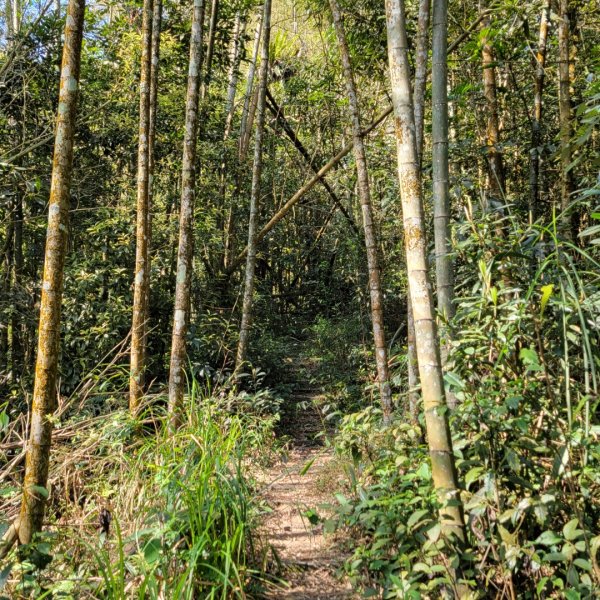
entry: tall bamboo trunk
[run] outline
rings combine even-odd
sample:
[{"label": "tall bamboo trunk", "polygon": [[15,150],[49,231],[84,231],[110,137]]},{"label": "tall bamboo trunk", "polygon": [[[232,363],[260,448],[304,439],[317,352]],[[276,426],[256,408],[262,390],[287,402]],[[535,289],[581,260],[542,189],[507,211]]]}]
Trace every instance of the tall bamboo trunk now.
[{"label": "tall bamboo trunk", "polygon": [[220,4],[219,0],[212,0],[211,10],[206,55],[206,67],[204,71],[204,77],[202,81],[200,95],[200,100],[204,100],[208,91],[212,70],[212,62],[214,54],[214,49]]},{"label": "tall bamboo trunk", "polygon": [[401,194],[409,289],[414,312],[418,362],[434,485],[441,503],[440,520],[443,534],[465,544],[466,533],[447,415],[442,371],[433,302],[428,272],[426,238],[417,152],[411,91],[405,16],[403,0],[386,0],[389,63],[395,119],[398,160],[398,172]]},{"label": "tall bamboo trunk", "polygon": [[572,134],[571,119],[570,62],[570,27],[569,0],[558,0],[559,13],[558,30],[559,54],[558,70],[559,86],[560,163],[561,171],[561,211],[564,215],[561,221],[561,228],[566,238],[571,238],[570,218],[565,214],[570,204],[570,200],[574,187],[572,174],[569,168],[572,161],[572,156],[570,143]]},{"label": "tall bamboo trunk", "polygon": [[[15,220],[13,208],[13,213],[9,219],[6,234],[6,238],[3,251],[3,261],[2,288],[3,298],[9,298],[11,291],[11,280],[13,268],[14,250],[14,224]],[[8,368],[9,364],[8,360],[9,342],[9,331],[8,324],[4,323],[0,330],[0,369]]]},{"label": "tall bamboo trunk", "polygon": [[160,52],[160,40],[162,25],[162,0],[154,0],[152,24],[151,59],[149,114],[148,143],[148,184],[147,223],[148,243],[146,247],[145,292],[145,303],[144,310],[145,316],[144,343],[145,368],[148,368],[147,354],[148,350],[148,333],[150,321],[151,270],[152,218],[154,187],[155,157],[156,126],[158,107],[158,83]]},{"label": "tall bamboo trunk", "polygon": [[12,29],[13,35],[18,34],[20,30],[20,26],[21,10],[20,0],[12,0],[11,12],[12,22]]},{"label": "tall bamboo trunk", "polygon": [[[448,321],[454,316],[454,281],[453,262],[451,257],[450,228],[449,170],[448,147],[448,122],[447,27],[448,0],[433,0],[432,76],[432,97],[433,183],[434,229],[436,273],[437,307],[443,323]],[[447,345],[442,346],[442,364],[446,363]],[[446,337],[450,333],[447,328]]]},{"label": "tall bamboo trunk", "polygon": [[539,177],[541,157],[540,148],[542,140],[541,135],[541,128],[543,101],[543,94],[545,75],[546,54],[548,30],[552,0],[546,0],[541,15],[537,49],[534,58],[535,75],[534,80],[534,103],[531,133],[530,171],[529,217],[531,222],[543,214],[540,203]]},{"label": "tall bamboo trunk", "polygon": [[129,407],[131,412],[135,414],[143,397],[144,385],[146,310],[147,285],[149,281],[147,264],[149,239],[148,233],[149,221],[149,143],[151,58],[152,50],[153,5],[153,0],[144,0],[141,43],[142,47],[140,71],[140,94],[137,177],[136,257],[135,262],[134,288],[131,342]]},{"label": "tall bamboo trunk", "polygon": [[[495,57],[493,48],[486,34],[490,27],[490,19],[487,13],[480,23],[480,28],[484,35],[482,42],[482,58],[483,84],[487,118],[486,129],[486,150],[488,167],[489,189],[489,197],[487,201],[487,208],[501,211],[505,203],[505,184],[502,154],[500,148],[500,131],[496,80]],[[481,9],[486,10],[485,2]]]},{"label": "tall bamboo trunk", "polygon": [[5,0],[5,7],[4,14],[6,26],[6,38],[7,46],[9,46],[14,36],[13,24],[12,13],[12,0]]},{"label": "tall bamboo trunk", "polygon": [[52,433],[52,416],[57,404],[56,382],[60,339],[60,321],[70,202],[70,192],[73,158],[73,149],[78,91],[85,2],[81,0],[69,0],[63,50],[51,185],[40,313],[35,379],[30,421],[30,434],[27,449],[22,502],[18,525],[18,535],[20,543],[30,543],[34,534],[42,529],[45,509],[44,491],[47,481]]},{"label": "tall bamboo trunk", "polygon": [[255,137],[255,144],[248,231],[248,249],[246,266],[245,281],[240,332],[236,355],[235,368],[237,374],[243,369],[246,359],[251,325],[256,263],[258,221],[262,168],[263,139],[266,107],[266,89],[268,82],[269,52],[271,21],[271,0],[265,0],[263,16],[263,35],[259,82],[259,92],[257,104],[257,121]]},{"label": "tall bamboo trunk", "polygon": [[247,12],[240,10],[237,15],[230,54],[230,66],[228,76],[228,84],[225,109],[226,119],[224,134],[223,138],[225,141],[230,137],[235,111],[235,99],[243,47],[242,42],[246,27],[247,17]]},{"label": "tall bamboo trunk", "polygon": [[253,91],[250,101],[246,122],[246,126],[243,140],[241,142],[241,156],[245,158],[249,151],[257,108],[260,89],[258,84]]},{"label": "tall bamboo trunk", "polygon": [[428,64],[428,52],[429,28],[431,5],[431,0],[420,0],[419,7],[417,27],[417,34],[415,56],[415,70],[413,99],[415,120],[417,151],[420,165],[422,160],[425,104],[425,93],[427,80]]},{"label": "tall bamboo trunk", "polygon": [[383,411],[384,423],[388,424],[391,420],[392,407],[391,388],[389,380],[388,353],[385,338],[383,307],[383,295],[381,287],[378,248],[372,210],[366,154],[360,121],[360,114],[355,82],[341,13],[337,0],[329,0],[337,37],[346,84],[353,133],[354,151],[358,180],[358,192],[362,210],[363,224],[369,275],[372,326],[374,339],[376,363],[380,392],[380,399]]},{"label": "tall bamboo trunk", "polygon": [[[262,30],[262,23],[263,5],[258,6],[258,20],[256,25],[252,57],[249,65],[246,82],[246,87],[241,115],[238,145],[238,162],[234,177],[235,181],[233,200],[227,215],[225,226],[225,230],[224,269],[226,273],[230,266],[234,256],[235,246],[234,240],[236,219],[237,215],[236,210],[236,203],[235,199],[239,194],[240,187],[241,169],[245,160],[248,146],[247,139],[249,135],[248,127],[250,107],[252,100],[255,74]],[[250,131],[252,127],[252,120],[250,120]]]},{"label": "tall bamboo trunk", "polygon": [[186,105],[186,114],[182,166],[182,181],[179,226],[179,234],[174,311],[169,379],[169,409],[171,425],[175,430],[179,423],[185,384],[186,337],[190,319],[190,295],[193,255],[193,213],[195,190],[195,169],[197,140],[198,112],[203,46],[202,34],[204,5],[203,0],[194,0]]},{"label": "tall bamboo trunk", "polygon": [[22,299],[22,282],[24,261],[23,252],[23,198],[20,190],[17,187],[16,191],[14,213],[14,247],[13,284],[12,288],[13,298],[13,308],[11,321],[11,358],[13,378],[17,379],[24,368],[24,358],[23,319],[24,309]]},{"label": "tall bamboo trunk", "polygon": [[245,142],[247,136],[248,124],[248,120],[253,93],[255,75],[262,31],[262,16],[264,9],[261,5],[259,12],[258,20],[256,25],[252,57],[248,69],[246,83],[246,88],[240,123],[240,140],[239,149],[240,161],[245,158],[247,146]]},{"label": "tall bamboo trunk", "polygon": [[[421,0],[419,6],[417,29],[417,39],[415,55],[415,76],[413,100],[415,119],[416,140],[419,165],[422,165],[425,103],[425,95],[428,67],[428,47],[431,0]],[[419,394],[416,388],[419,384],[415,337],[415,329],[412,305],[408,294],[407,299],[407,371],[409,412],[413,421],[417,421],[419,406]]]},{"label": "tall bamboo trunk", "polygon": [[[246,11],[241,11],[237,14],[232,43],[230,51],[230,67],[228,77],[228,87],[225,107],[226,117],[223,138],[225,144],[231,135],[235,110],[235,98],[243,47],[242,40],[246,26],[247,15]],[[221,272],[227,267],[231,259],[232,247],[232,241],[229,237],[233,235],[233,216],[235,196],[231,199],[226,209],[226,170],[227,166],[225,161],[226,151],[224,155],[220,170],[220,194],[223,204],[223,209],[226,213],[223,225],[223,244],[224,250],[222,258]],[[233,169],[237,173],[237,164]]]}]

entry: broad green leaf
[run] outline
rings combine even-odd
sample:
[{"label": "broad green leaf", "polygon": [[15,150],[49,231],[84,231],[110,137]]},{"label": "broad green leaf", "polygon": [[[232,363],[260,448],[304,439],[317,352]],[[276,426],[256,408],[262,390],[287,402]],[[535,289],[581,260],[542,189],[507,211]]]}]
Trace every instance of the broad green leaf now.
[{"label": "broad green leaf", "polygon": [[431,574],[432,572],[431,567],[425,563],[419,562],[415,564],[414,563],[412,571],[418,571],[423,572],[427,574]]},{"label": "broad green leaf", "polygon": [[145,560],[150,564],[155,563],[159,559],[161,548],[161,540],[158,538],[153,538],[146,543],[143,551]]},{"label": "broad green leaf", "polygon": [[538,583],[536,587],[536,591],[538,595],[541,595],[542,591],[544,590],[549,579],[546,575]]},{"label": "broad green leaf", "polygon": [[441,524],[437,523],[427,531],[427,535],[430,541],[434,543],[439,539],[441,532]]},{"label": "broad green leaf", "polygon": [[592,570],[592,566],[591,562],[585,559],[581,558],[576,558],[573,562],[576,566],[586,571],[591,572]]},{"label": "broad green leaf", "polygon": [[535,541],[536,544],[540,544],[548,546],[554,545],[562,542],[562,538],[553,531],[547,530],[542,533]]},{"label": "broad green leaf", "polygon": [[544,555],[544,559],[549,562],[564,562],[566,561],[568,557],[562,552],[552,552]]},{"label": "broad green leaf", "polygon": [[410,531],[417,523],[421,521],[424,517],[429,515],[429,510],[419,510],[414,512],[409,518],[406,524]]},{"label": "broad green leaf", "polygon": [[514,546],[516,542],[516,534],[510,532],[505,528],[501,525],[498,525],[498,530],[500,534],[501,540],[507,545]]},{"label": "broad green leaf", "polygon": [[464,480],[467,487],[472,483],[478,479],[483,471],[483,467],[477,466],[469,470],[465,476]]},{"label": "broad green leaf", "polygon": [[571,541],[575,539],[584,532],[577,528],[579,522],[577,518],[571,520],[564,526],[563,531],[566,540]]}]

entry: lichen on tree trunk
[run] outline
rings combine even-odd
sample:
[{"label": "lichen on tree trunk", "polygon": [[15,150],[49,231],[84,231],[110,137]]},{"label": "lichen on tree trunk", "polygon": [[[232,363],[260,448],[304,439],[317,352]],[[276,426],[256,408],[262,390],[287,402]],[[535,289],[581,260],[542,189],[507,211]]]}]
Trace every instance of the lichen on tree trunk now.
[{"label": "lichen on tree trunk", "polygon": [[440,520],[443,534],[449,538],[453,538],[463,545],[466,541],[466,531],[449,428],[434,308],[428,271],[424,216],[421,193],[420,174],[417,157],[413,107],[411,97],[410,74],[404,5],[403,0],[386,0],[389,64],[395,119],[398,161],[398,174],[400,185],[409,289],[414,313],[417,354],[434,487],[441,503]]},{"label": "lichen on tree trunk", "polygon": [[131,341],[130,370],[130,388],[129,405],[131,413],[136,413],[143,395],[143,384],[145,364],[145,351],[148,289],[149,281],[148,265],[149,249],[149,171],[150,161],[149,157],[151,77],[152,61],[153,0],[145,0],[143,7],[141,67],[140,72],[140,99],[138,145],[136,233],[136,250]]},{"label": "lichen on tree trunk", "polygon": [[20,543],[30,543],[34,534],[42,529],[45,510],[45,501],[52,433],[52,415],[57,405],[57,391],[56,386],[60,337],[61,310],[70,202],[70,193],[73,157],[73,147],[79,80],[81,51],[85,6],[85,0],[70,0],[68,4],[60,79],[59,101],[57,115],[46,241],[34,389],[31,411],[29,440],[27,447],[23,494],[18,526],[18,535]]},{"label": "lichen on tree trunk", "polygon": [[198,110],[203,46],[202,39],[204,0],[194,0],[186,105],[186,115],[182,165],[182,179],[179,227],[179,239],[177,261],[175,296],[169,378],[169,411],[172,428],[176,427],[180,420],[180,412],[184,394],[185,380],[186,336],[189,324],[191,278],[193,262],[193,213],[196,177],[195,169],[197,140]]}]

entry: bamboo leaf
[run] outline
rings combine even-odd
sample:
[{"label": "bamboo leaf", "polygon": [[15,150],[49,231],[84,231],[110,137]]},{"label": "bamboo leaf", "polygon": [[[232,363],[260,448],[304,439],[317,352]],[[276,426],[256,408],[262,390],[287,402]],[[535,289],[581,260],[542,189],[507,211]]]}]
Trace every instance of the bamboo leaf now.
[{"label": "bamboo leaf", "polygon": [[550,298],[553,292],[554,284],[548,284],[541,287],[542,295],[540,306],[540,317],[543,317],[545,309]]}]

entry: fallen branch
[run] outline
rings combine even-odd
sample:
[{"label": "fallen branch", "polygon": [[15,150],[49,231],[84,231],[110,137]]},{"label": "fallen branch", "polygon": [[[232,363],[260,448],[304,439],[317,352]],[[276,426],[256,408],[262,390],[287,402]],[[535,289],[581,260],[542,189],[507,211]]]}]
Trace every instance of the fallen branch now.
[{"label": "fallen branch", "polygon": [[[280,124],[283,130],[294,146],[305,160],[308,165],[315,174],[318,174],[319,170],[315,164],[309,153],[287,120],[283,111],[267,87],[266,91],[267,99],[266,105],[275,117],[276,121]],[[320,182],[330,196],[336,207],[340,210],[354,232],[359,239],[361,238],[361,232],[354,220],[342,203],[337,195],[323,176],[320,180]]]},{"label": "fallen branch", "polygon": [[[316,172],[315,176],[310,180],[291,197],[286,203],[270,220],[257,235],[257,244],[259,244],[266,236],[291,210],[318,182],[322,181],[324,176],[342,160],[353,148],[354,144],[351,142],[342,148],[339,153],[332,158],[329,162]],[[475,22],[470,25],[453,43],[448,46],[448,53],[453,52],[475,29],[484,17],[488,15],[491,11],[484,11]],[[244,261],[247,251],[247,246],[238,255],[235,259],[223,273],[229,277]],[[366,136],[377,127],[391,114],[393,110],[392,105],[383,113],[366,129],[362,132],[362,136]]]},{"label": "fallen branch", "polygon": [[[354,144],[351,142],[345,146],[304,185],[299,189],[269,221],[261,230],[257,235],[256,240],[258,245],[266,236],[291,210],[316,184],[348,154],[352,151]],[[391,106],[383,113],[367,128],[362,133],[363,137],[367,135],[379,126],[391,113],[393,109]],[[245,247],[238,255],[225,272],[226,275],[231,275],[243,262],[249,248]]]}]

